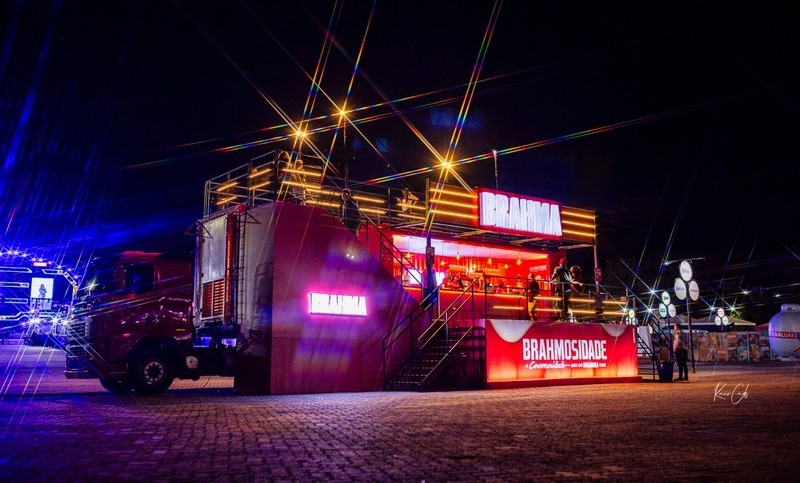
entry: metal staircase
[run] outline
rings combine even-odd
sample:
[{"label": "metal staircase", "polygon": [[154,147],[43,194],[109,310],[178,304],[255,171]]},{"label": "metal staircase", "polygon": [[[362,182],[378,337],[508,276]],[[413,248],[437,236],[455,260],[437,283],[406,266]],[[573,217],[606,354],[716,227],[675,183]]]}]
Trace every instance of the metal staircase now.
[{"label": "metal staircase", "polygon": [[469,344],[478,341],[482,346],[484,339],[484,329],[479,327],[466,327],[448,328],[444,327],[411,357],[409,361],[386,382],[385,386],[386,390],[414,390],[457,389],[474,388],[478,386],[473,379],[469,377],[470,372],[466,367],[469,357],[466,351]]},{"label": "metal staircase", "polygon": [[662,360],[672,360],[672,353],[669,338],[663,333],[663,328],[656,318],[649,318],[642,325],[652,329],[652,336],[650,342],[641,337],[637,329],[636,336],[637,351],[639,366],[639,375],[645,377],[650,377],[654,380],[658,379],[658,369],[659,365]]},{"label": "metal staircase", "polygon": [[393,374],[384,374],[384,389],[389,390],[432,390],[478,388],[483,384],[483,372],[485,353],[485,329],[474,325],[474,317],[471,325],[460,327],[450,327],[448,322],[469,303],[474,303],[474,280],[456,299],[451,305],[442,311],[418,337],[412,337],[415,324],[427,310],[431,310],[436,291],[432,293],[399,324],[384,340],[384,368],[387,367],[387,354],[400,337],[409,332],[410,356]]}]

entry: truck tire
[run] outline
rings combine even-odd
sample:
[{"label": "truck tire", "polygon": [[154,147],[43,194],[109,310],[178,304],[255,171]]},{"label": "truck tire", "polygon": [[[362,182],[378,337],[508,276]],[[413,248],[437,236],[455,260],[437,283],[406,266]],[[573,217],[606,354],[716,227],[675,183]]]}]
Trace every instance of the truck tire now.
[{"label": "truck tire", "polygon": [[133,388],[137,393],[145,395],[163,393],[171,384],[175,377],[173,368],[170,360],[166,353],[162,352],[146,352],[134,357],[129,367],[130,382]]},{"label": "truck tire", "polygon": [[100,382],[103,388],[110,392],[114,394],[128,394],[131,390],[131,386],[126,381],[111,379],[100,378]]}]

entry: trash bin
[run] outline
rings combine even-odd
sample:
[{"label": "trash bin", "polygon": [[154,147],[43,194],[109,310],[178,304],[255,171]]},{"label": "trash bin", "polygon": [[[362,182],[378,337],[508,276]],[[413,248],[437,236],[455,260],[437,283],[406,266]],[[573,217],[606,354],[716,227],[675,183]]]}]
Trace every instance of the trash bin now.
[{"label": "trash bin", "polygon": [[673,382],[674,363],[671,361],[663,361],[658,364],[658,377],[660,382]]}]

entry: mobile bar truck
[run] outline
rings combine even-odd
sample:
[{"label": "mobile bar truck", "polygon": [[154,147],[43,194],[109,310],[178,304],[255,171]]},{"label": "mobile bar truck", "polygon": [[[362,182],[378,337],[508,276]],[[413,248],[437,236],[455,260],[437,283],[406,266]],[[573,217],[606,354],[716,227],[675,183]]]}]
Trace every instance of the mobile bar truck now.
[{"label": "mobile bar truck", "polygon": [[[86,272],[67,325],[66,378],[98,378],[107,390],[118,393],[158,394],[169,388],[174,379],[196,379],[207,375],[232,376],[234,392],[246,394],[287,394],[361,391],[496,387],[568,380],[591,383],[628,380],[636,376],[635,327],[606,325],[604,318],[619,319],[619,300],[599,294],[571,300],[572,321],[559,321],[547,275],[567,247],[594,247],[594,215],[586,210],[568,209],[556,203],[502,192],[428,184],[422,203],[394,203],[401,190],[350,183],[346,190],[324,174],[324,161],[297,163],[298,153],[274,152],[272,161],[259,166],[245,165],[206,182],[204,216],[195,225],[196,250],[188,255],[128,251],[93,261]],[[358,204],[360,227],[346,226],[340,213],[342,193],[349,190]],[[543,277],[535,317],[529,316],[525,280],[529,274]],[[570,231],[567,224],[589,228]],[[484,223],[479,226],[479,214],[486,212]]]}]

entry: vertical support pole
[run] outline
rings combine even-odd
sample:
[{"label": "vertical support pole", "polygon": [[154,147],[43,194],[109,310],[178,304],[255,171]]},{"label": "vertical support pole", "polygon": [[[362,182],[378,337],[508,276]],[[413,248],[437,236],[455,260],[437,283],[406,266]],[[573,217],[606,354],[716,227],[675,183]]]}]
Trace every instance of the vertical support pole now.
[{"label": "vertical support pole", "polygon": [[690,310],[690,298],[688,295],[686,299],[687,303],[687,317],[689,333],[689,349],[692,365],[692,373],[695,374],[695,360],[693,346],[693,335],[691,319]]},{"label": "vertical support pole", "polygon": [[601,273],[599,263],[597,247],[597,237],[595,234],[595,238],[593,246],[594,272],[595,290],[595,312],[598,319],[602,313],[602,305],[600,295],[600,275]]},{"label": "vertical support pole", "polygon": [[280,155],[281,151],[277,150],[275,153],[274,161],[273,192],[273,201],[277,201],[279,192],[279,183]]},{"label": "vertical support pole", "polygon": [[496,185],[496,190],[499,191],[498,169],[497,156],[497,150],[492,148],[492,152],[494,161],[494,170]]}]

